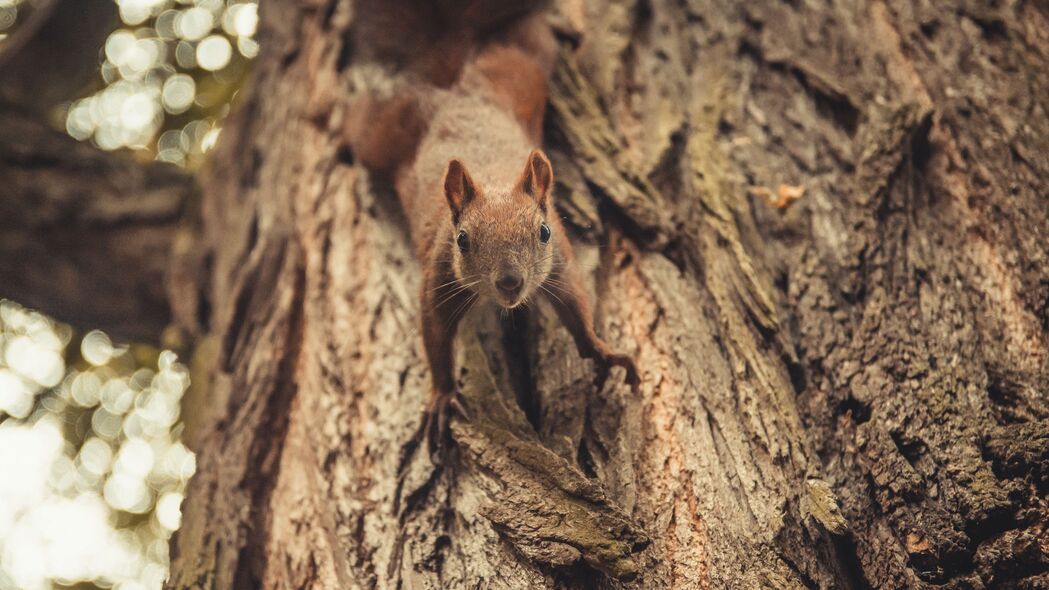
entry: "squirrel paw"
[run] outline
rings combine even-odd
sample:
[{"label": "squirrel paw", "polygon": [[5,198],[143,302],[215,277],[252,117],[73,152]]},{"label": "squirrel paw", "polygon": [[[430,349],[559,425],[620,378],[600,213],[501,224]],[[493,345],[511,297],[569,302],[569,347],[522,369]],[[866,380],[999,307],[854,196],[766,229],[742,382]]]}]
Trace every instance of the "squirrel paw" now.
[{"label": "squirrel paw", "polygon": [[595,377],[595,384],[598,390],[603,389],[611,368],[616,366],[621,367],[626,370],[626,377],[625,382],[630,385],[633,395],[640,395],[640,386],[641,380],[636,366],[632,358],[624,354],[610,353],[601,358],[597,359],[596,364],[597,373]]},{"label": "squirrel paw", "polygon": [[469,417],[462,402],[461,392],[456,390],[450,393],[435,393],[426,410],[426,418],[425,427],[431,458],[435,464],[439,464],[450,446],[451,441],[450,422],[451,414],[455,414],[468,421]]}]

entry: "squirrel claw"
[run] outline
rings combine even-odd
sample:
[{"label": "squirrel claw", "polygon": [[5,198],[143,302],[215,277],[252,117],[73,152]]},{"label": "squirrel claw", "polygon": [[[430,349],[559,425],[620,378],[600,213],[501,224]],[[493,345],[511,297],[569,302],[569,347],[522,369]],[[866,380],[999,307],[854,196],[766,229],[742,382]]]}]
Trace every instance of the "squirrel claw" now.
[{"label": "squirrel claw", "polygon": [[470,417],[461,401],[461,394],[457,391],[451,398],[448,403],[450,408],[454,410],[462,418],[467,421],[470,421]]},{"label": "squirrel claw", "polygon": [[426,411],[426,422],[425,427],[431,459],[436,464],[443,463],[443,458],[451,443],[450,414],[454,413],[466,420],[470,419],[460,398],[462,393],[456,391],[451,393],[439,393],[435,394]]},{"label": "squirrel claw", "polygon": [[611,367],[617,366],[623,368],[626,372],[625,382],[630,385],[633,395],[640,395],[640,386],[641,380],[634,361],[629,356],[622,354],[609,354],[597,362],[597,373],[595,377],[595,384],[599,390],[603,388],[609,374]]}]

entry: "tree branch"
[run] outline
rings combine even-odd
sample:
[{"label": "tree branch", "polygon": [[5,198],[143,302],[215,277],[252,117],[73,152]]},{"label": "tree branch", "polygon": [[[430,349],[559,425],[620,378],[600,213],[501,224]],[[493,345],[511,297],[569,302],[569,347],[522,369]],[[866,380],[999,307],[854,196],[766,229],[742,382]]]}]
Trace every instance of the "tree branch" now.
[{"label": "tree branch", "polygon": [[0,178],[4,178],[4,198],[0,200],[0,295],[40,309],[64,321],[105,330],[119,338],[155,341],[171,315],[164,287],[174,236],[188,199],[195,190],[192,177],[171,166],[157,163],[142,164],[123,154],[105,153],[53,130],[20,112],[0,112]]},{"label": "tree branch", "polygon": [[45,117],[56,104],[83,96],[90,84],[100,84],[98,53],[106,38],[119,24],[117,5],[110,0],[50,0],[34,6],[30,15],[0,47],[0,102],[14,104]]}]

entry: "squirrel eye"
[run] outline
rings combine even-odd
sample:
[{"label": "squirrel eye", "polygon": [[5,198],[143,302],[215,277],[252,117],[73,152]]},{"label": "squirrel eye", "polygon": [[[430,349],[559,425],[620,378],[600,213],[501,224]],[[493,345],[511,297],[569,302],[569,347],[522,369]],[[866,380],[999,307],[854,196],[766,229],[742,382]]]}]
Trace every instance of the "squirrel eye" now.
[{"label": "squirrel eye", "polygon": [[466,252],[469,248],[469,239],[465,231],[459,231],[456,238],[456,243],[461,252]]},{"label": "squirrel eye", "polygon": [[551,236],[551,231],[548,225],[545,222],[540,224],[539,238],[542,243],[546,243],[550,240]]}]

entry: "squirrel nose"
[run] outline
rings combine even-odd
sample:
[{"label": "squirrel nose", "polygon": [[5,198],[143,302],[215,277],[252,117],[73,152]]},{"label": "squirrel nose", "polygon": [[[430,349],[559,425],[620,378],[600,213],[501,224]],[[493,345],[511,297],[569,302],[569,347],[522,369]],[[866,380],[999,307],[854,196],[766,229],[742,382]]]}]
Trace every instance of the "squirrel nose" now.
[{"label": "squirrel nose", "polygon": [[519,293],[523,282],[523,278],[520,274],[514,273],[504,273],[496,282],[496,286],[504,295],[513,296]]}]

